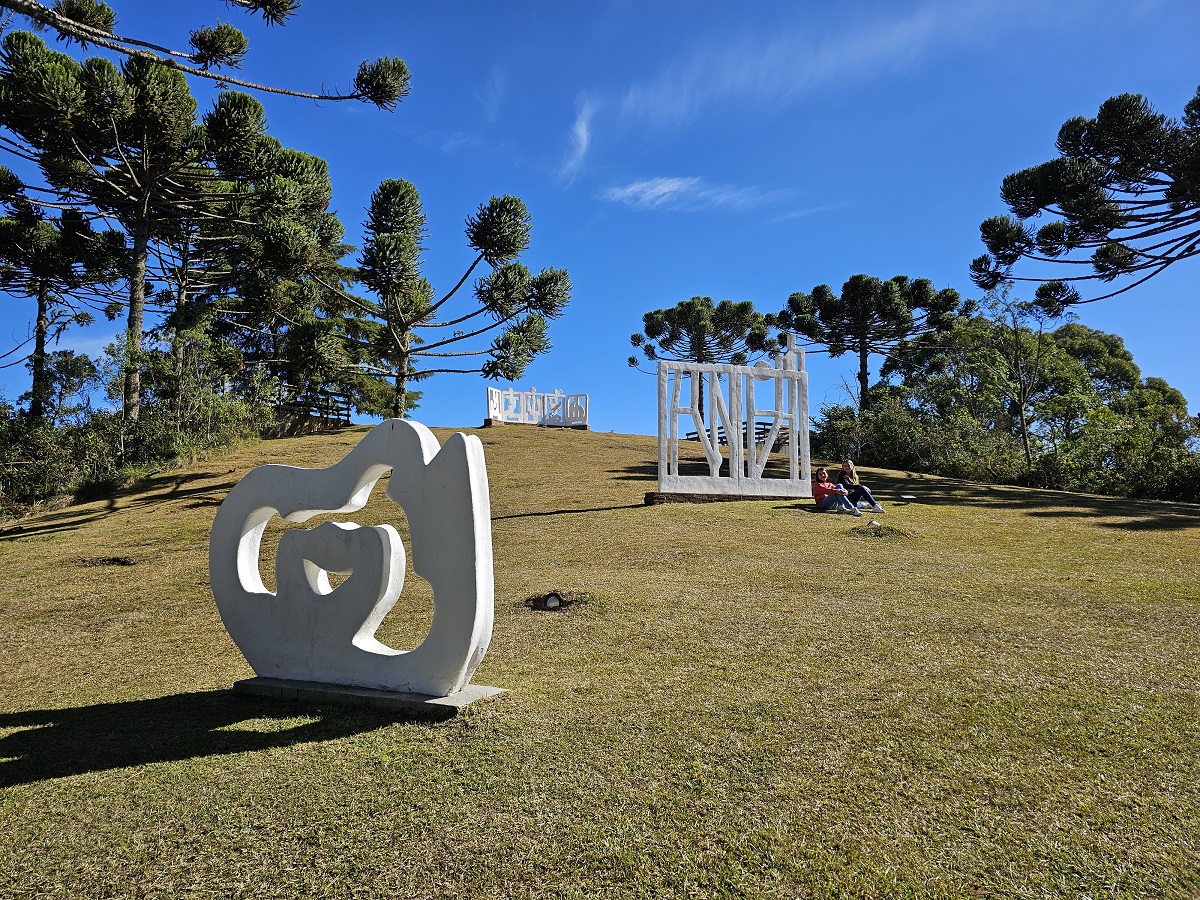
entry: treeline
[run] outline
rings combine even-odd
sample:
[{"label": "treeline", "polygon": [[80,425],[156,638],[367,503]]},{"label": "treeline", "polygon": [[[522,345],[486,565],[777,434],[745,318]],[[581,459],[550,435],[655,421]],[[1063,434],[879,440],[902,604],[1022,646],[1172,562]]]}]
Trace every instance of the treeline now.
[{"label": "treeline", "polygon": [[[440,295],[421,273],[426,220],[416,187],[400,179],[381,182],[366,212],[364,245],[352,265],[342,223],[331,209],[332,187],[326,162],[270,137],[263,106],[248,94],[224,90],[202,116],[182,71],[142,55],[76,60],[27,31],[10,31],[0,42],[0,146],[16,159],[0,171],[0,290],[35,307],[32,334],[3,361],[30,369],[30,391],[0,408],[0,507],[11,509],[91,484],[108,483],[144,466],[248,434],[269,421],[274,403],[332,391],[365,415],[402,416],[419,401],[413,385],[438,373],[458,372],[513,379],[550,346],[546,325],[567,306],[572,288],[565,270],[529,271],[518,259],[529,245],[530,217],[519,197],[493,197],[466,219],[467,254],[462,278]],[[96,361],[71,348],[70,341],[99,316],[124,322],[124,336]],[[371,70],[398,96],[406,90],[407,71],[399,60],[384,60]]]},{"label": "treeline", "polygon": [[874,465],[972,480],[1185,502],[1200,502],[1200,419],[1190,416],[1184,396],[1160,378],[1144,376],[1120,337],[1073,322],[1057,324],[1035,305],[1014,301],[1005,289],[988,297],[984,314],[958,317],[949,328],[900,343],[888,357],[861,407],[826,405],[815,421],[814,454],[836,460],[848,456]]},{"label": "treeline", "polygon": [[[952,288],[937,290],[928,279],[898,276],[885,280],[861,274],[850,277],[838,292],[823,284],[791,295],[779,313],[758,314],[751,303],[698,297],[643,315],[644,331],[631,335],[631,343],[650,363],[660,359],[741,364],[776,351],[787,332],[834,358],[849,357],[857,363],[851,404],[825,406],[814,420],[813,449],[817,456],[980,481],[1200,503],[1200,420],[1189,415],[1185,397],[1159,377],[1144,377],[1121,338],[1075,322],[1069,309],[1020,300],[1006,281],[979,300],[961,298]],[[883,359],[873,384],[871,357]],[[630,367],[640,367],[637,354],[628,357]]]}]

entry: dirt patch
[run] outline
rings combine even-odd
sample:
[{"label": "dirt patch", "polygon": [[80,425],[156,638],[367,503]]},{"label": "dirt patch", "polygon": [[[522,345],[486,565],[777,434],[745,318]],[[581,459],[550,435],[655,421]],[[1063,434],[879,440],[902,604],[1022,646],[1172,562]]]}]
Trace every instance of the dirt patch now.
[{"label": "dirt patch", "polygon": [[75,564],[80,567],[85,568],[108,566],[132,566],[136,564],[135,560],[125,556],[111,556],[109,557],[99,557],[93,558],[81,557],[75,560]]},{"label": "dirt patch", "polygon": [[848,534],[858,537],[895,540],[904,539],[911,539],[912,535],[908,532],[900,528],[871,521],[871,522],[854,526],[848,530]]},{"label": "dirt patch", "polygon": [[573,606],[586,604],[591,597],[586,593],[554,590],[542,595],[536,595],[526,599],[523,604],[531,609],[542,611],[555,611],[562,612]]}]

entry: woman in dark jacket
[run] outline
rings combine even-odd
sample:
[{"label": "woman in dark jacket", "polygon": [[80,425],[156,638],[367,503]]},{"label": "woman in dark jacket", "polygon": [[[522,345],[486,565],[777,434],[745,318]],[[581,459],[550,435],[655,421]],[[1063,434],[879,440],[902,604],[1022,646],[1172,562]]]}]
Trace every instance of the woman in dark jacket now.
[{"label": "woman in dark jacket", "polygon": [[859,477],[851,459],[844,459],[837,484],[847,489],[847,499],[857,507],[858,502],[864,501],[868,504],[871,512],[876,513],[883,513],[884,509],[875,499],[869,489],[859,481]]}]

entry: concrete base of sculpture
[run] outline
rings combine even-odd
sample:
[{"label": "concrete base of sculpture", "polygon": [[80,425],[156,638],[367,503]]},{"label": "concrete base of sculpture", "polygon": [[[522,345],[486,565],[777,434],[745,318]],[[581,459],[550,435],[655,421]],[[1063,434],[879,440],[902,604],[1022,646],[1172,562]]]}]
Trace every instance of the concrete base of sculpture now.
[{"label": "concrete base of sculpture", "polygon": [[232,689],[238,693],[311,703],[331,703],[341,705],[362,706],[410,715],[444,718],[453,717],[469,704],[505,693],[501,688],[470,684],[463,689],[443,697],[416,693],[379,690],[344,685],[263,677],[257,677],[236,682]]},{"label": "concrete base of sculpture", "polygon": [[644,500],[645,505],[658,505],[670,503],[699,503],[722,502],[750,500],[759,501],[767,500],[774,501],[794,501],[806,499],[811,499],[811,494],[807,498],[794,495],[773,494],[739,494],[689,493],[652,491],[646,493]]},{"label": "concrete base of sculpture", "polygon": [[590,431],[588,424],[573,424],[564,426],[558,425],[547,425],[540,423],[516,423],[488,418],[484,420],[481,427],[488,428],[514,424],[532,424],[541,427],[552,427],[558,429],[577,430]]}]

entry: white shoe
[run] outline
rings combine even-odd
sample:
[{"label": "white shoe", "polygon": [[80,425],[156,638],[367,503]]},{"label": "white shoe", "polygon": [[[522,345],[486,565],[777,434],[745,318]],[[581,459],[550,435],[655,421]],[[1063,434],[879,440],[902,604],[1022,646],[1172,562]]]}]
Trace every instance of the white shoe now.
[{"label": "white shoe", "polygon": [[863,513],[859,510],[857,508],[852,511],[854,516],[857,517],[862,517]]},{"label": "white shoe", "polygon": [[874,513],[881,514],[885,512],[884,508],[877,503],[869,510]]}]

